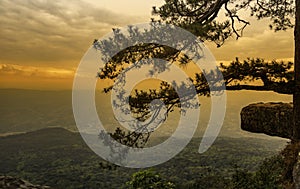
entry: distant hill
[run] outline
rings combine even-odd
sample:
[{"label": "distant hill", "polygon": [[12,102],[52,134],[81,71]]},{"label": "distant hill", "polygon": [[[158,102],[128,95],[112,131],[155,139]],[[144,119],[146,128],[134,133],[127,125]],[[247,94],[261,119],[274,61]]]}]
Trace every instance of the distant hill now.
[{"label": "distant hill", "polygon": [[0,126],[0,133],[21,132],[33,131],[51,126],[59,126],[75,130],[76,128],[75,123],[72,112],[72,95],[71,91],[42,91],[32,90],[10,89],[0,89]]},{"label": "distant hill", "polygon": [[[71,132],[62,128],[48,128],[27,133],[3,137],[0,137],[0,175],[9,175],[21,178],[37,184],[50,186],[54,188],[120,188],[126,181],[130,180],[130,175],[140,169],[131,169],[113,166],[94,154],[85,144],[78,133]],[[266,140],[250,138],[234,138],[220,137],[210,149],[204,155],[197,152],[201,138],[193,139],[191,143],[181,153],[171,160],[153,168],[165,177],[180,185],[191,183],[201,180],[202,183],[209,178],[228,178],[234,171],[236,167],[254,171],[263,160],[264,158],[269,157],[277,153],[286,143],[282,141]],[[216,188],[212,184],[211,188]]]}]

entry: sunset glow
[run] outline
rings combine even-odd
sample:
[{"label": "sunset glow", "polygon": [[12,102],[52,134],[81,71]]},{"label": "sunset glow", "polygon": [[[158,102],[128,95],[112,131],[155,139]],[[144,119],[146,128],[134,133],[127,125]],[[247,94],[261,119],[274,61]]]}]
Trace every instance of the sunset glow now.
[{"label": "sunset glow", "polygon": [[[1,79],[0,84],[0,88],[33,88],[37,89],[42,86],[45,89],[53,87],[59,89],[71,89],[73,74],[81,59],[92,43],[94,39],[100,38],[112,31],[112,28],[121,27],[131,24],[150,22],[152,6],[158,6],[162,4],[163,0],[158,0],[149,2],[141,1],[128,1],[120,0],[111,2],[107,0],[103,1],[84,0],[78,1],[41,1],[5,0],[0,2],[0,20],[1,24],[0,41],[0,49],[1,53],[0,66]],[[245,13],[246,20],[250,20],[251,25],[247,27],[242,38],[237,41],[233,38],[228,40],[221,48],[216,48],[216,44],[207,42],[207,45],[211,50],[218,62],[229,62],[238,57],[242,60],[248,57],[255,58],[257,57],[269,60],[277,59],[284,60],[293,60],[293,30],[275,33],[268,28],[268,20],[258,21],[250,17]]]}]

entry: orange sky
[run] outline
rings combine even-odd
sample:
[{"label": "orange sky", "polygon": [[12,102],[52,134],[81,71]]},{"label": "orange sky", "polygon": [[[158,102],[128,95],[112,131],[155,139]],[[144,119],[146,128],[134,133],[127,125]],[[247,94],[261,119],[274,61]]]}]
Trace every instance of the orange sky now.
[{"label": "orange sky", "polygon": [[[162,4],[163,0],[103,0],[99,1],[89,0],[37,0],[33,1],[25,0],[2,0],[0,3],[0,23],[1,27],[0,36],[0,88],[54,89],[71,89],[74,72],[84,54],[88,49],[95,38],[100,38],[107,33],[111,32],[111,28],[125,26],[129,24],[148,22],[150,19],[152,6]],[[275,33],[268,28],[268,21],[264,20],[259,22],[251,18],[247,18],[246,12],[245,17],[251,21],[251,25],[245,30],[243,38],[237,41],[233,39],[228,40],[223,47],[217,49],[214,44],[207,44],[218,61],[228,62],[238,57],[242,59],[249,57],[261,57],[269,60],[276,59],[293,60],[293,31],[279,32]]]}]

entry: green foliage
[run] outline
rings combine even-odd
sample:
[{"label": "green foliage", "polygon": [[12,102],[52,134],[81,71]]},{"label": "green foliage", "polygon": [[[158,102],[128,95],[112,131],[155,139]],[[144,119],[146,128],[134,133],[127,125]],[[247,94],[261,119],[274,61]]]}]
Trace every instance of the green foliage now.
[{"label": "green foliage", "polygon": [[137,172],[133,174],[131,180],[126,183],[128,189],[173,189],[175,188],[175,184],[162,178],[160,175],[152,170],[146,170],[138,172]]},{"label": "green foliage", "polygon": [[[138,170],[115,166],[101,159],[86,146],[78,133],[73,133],[63,129],[53,128],[12,136],[4,137],[0,137],[0,175],[8,175],[20,177],[33,183],[42,185],[46,185],[56,188],[69,188],[80,189],[87,188],[91,189],[106,188],[120,188],[124,186],[126,182],[131,180],[129,176]],[[171,160],[154,168],[157,173],[146,175],[161,175],[160,179],[154,181],[165,182],[169,181],[175,184],[177,188],[224,188],[231,176],[235,171],[234,166],[235,164],[244,169],[252,172],[258,169],[258,165],[264,158],[272,156],[279,148],[279,146],[283,146],[284,142],[264,140],[249,138],[226,138],[220,137],[208,151],[202,154],[198,154],[198,148],[202,138],[195,138],[191,142],[185,149]],[[158,142],[165,139],[157,138]],[[137,175],[139,179],[141,175]]]},{"label": "green foliage", "polygon": [[271,158],[267,159],[262,163],[257,171],[253,173],[247,171],[236,169],[236,170],[235,174],[233,174],[231,182],[229,186],[229,188],[233,188],[233,189],[237,188],[242,189],[278,189],[282,188],[282,182],[283,184],[282,175],[284,171],[283,163],[284,161],[281,155],[278,155]]},{"label": "green foliage", "polygon": [[259,186],[262,188],[281,188],[280,186],[282,182],[281,177],[283,173],[283,157],[282,159],[281,155],[279,155],[272,158],[265,160],[258,170],[255,175],[255,182],[257,187],[256,188]]},{"label": "green foliage", "polygon": [[[255,172],[239,168],[236,167],[233,174],[229,177],[224,176],[220,172],[210,169],[206,169],[207,174],[205,176],[204,171],[200,173],[201,175],[197,179],[183,183],[182,182],[178,183],[178,188],[203,189],[209,188],[212,189],[222,188],[233,189],[281,189],[283,183],[282,176],[284,169],[283,165],[284,163],[283,157],[280,155],[276,155],[263,161]],[[169,188],[170,186],[163,185],[163,183],[168,181],[162,181],[160,175],[150,170],[146,170],[134,173],[131,181],[127,182],[127,186],[131,186],[128,188]]]},{"label": "green foliage", "polygon": [[247,189],[254,188],[251,186],[253,183],[253,174],[250,173],[246,171],[236,170],[236,172],[232,177],[231,186],[230,184],[229,188],[234,188]]}]

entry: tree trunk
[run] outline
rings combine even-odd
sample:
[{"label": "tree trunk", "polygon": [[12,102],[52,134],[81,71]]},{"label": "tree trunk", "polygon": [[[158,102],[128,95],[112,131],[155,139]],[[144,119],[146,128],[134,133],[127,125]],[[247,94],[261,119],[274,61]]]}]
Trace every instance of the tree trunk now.
[{"label": "tree trunk", "polygon": [[296,0],[296,19],[295,23],[296,22],[294,34],[295,48],[294,66],[295,74],[295,89],[293,97],[294,109],[294,119],[293,132],[294,130],[293,139],[296,141],[300,141],[300,0]]}]

